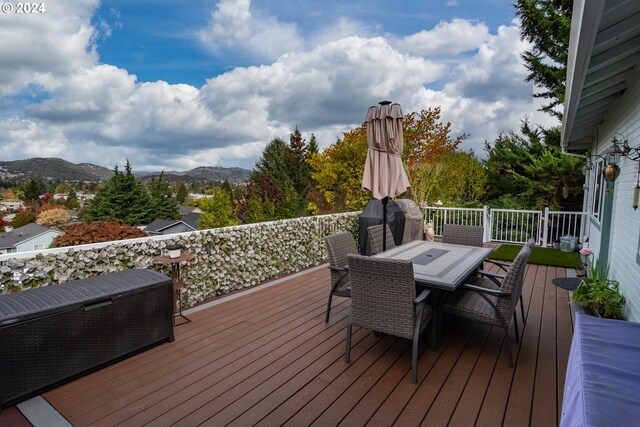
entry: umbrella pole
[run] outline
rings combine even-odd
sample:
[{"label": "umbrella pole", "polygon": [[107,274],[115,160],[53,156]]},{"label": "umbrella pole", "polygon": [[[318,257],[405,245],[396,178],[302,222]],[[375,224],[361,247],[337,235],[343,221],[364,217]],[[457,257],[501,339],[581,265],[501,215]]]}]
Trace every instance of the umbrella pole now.
[{"label": "umbrella pole", "polygon": [[389,197],[385,197],[382,199],[383,211],[383,218],[382,227],[383,227],[382,231],[383,237],[382,241],[383,245],[383,251],[386,251],[386,234],[387,212],[387,204],[389,200]]}]

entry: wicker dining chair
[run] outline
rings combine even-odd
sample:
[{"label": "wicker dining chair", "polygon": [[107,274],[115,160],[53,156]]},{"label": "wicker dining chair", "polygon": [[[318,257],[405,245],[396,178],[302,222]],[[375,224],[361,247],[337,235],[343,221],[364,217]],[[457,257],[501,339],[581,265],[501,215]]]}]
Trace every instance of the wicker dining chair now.
[{"label": "wicker dining chair", "polygon": [[[370,248],[369,252],[372,256],[383,251],[383,243],[382,224],[373,226],[367,228],[369,247]],[[386,225],[386,250],[396,247],[394,240],[393,235],[388,225]]]},{"label": "wicker dining chair", "polygon": [[[508,270],[511,264],[510,262],[506,262],[493,260],[487,260],[484,262],[494,264],[499,268],[506,273]],[[522,293],[520,293],[519,300],[520,301],[521,313],[523,324],[526,323]],[[524,244],[532,250],[536,245],[536,240],[532,237]]]},{"label": "wicker dining chair", "polygon": [[522,288],[525,270],[531,250],[528,246],[524,245],[521,251],[510,266],[506,275],[500,280],[493,278],[491,274],[470,279],[473,283],[466,283],[457,291],[448,296],[442,301],[441,308],[443,312],[495,326],[501,326],[504,330],[509,353],[509,363],[513,368],[513,359],[511,349],[511,342],[508,331],[512,317],[515,323],[515,341],[519,343],[519,336],[515,310]]},{"label": "wicker dining chair", "polygon": [[424,290],[416,299],[416,288],[412,261],[406,260],[395,260],[355,255],[348,255],[348,262],[352,290],[351,315],[347,327],[345,361],[350,362],[351,339],[352,327],[354,325],[379,332],[408,339],[413,341],[412,357],[412,375],[411,380],[413,384],[417,384],[417,362],[419,339],[420,335],[431,322],[434,316],[432,308],[426,304],[430,290]]},{"label": "wicker dining chair", "polygon": [[484,227],[480,226],[449,224],[444,224],[442,234],[442,242],[445,243],[482,247],[483,245]]},{"label": "wicker dining chair", "polygon": [[351,297],[351,288],[347,265],[348,267],[347,254],[358,254],[357,246],[351,233],[345,232],[328,236],[325,239],[328,255],[329,263],[329,268],[331,272],[331,287],[328,299],[325,322],[329,321],[332,299],[334,295],[344,297]]}]

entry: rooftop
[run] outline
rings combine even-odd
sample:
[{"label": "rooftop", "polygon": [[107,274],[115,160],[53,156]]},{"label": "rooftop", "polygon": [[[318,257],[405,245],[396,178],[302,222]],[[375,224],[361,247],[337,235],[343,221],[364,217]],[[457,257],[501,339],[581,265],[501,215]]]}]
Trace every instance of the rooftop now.
[{"label": "rooftop", "polygon": [[74,425],[191,425],[311,425],[420,425],[513,425],[558,426],[565,372],[572,336],[572,324],[568,301],[568,292],[551,284],[551,278],[565,276],[564,268],[528,265],[523,293],[527,318],[520,344],[513,347],[516,366],[509,368],[501,330],[469,322],[453,322],[447,327],[440,347],[434,352],[423,346],[419,362],[417,386],[410,383],[410,342],[390,336],[376,337],[371,331],[354,328],[352,358],[350,364],[344,363],[345,335],[350,299],[335,298],[329,323],[325,324],[324,315],[329,286],[329,273],[325,264],[216,301],[212,307],[200,306],[187,312],[191,323],[178,323],[175,329],[176,339],[55,389],[42,396]]}]

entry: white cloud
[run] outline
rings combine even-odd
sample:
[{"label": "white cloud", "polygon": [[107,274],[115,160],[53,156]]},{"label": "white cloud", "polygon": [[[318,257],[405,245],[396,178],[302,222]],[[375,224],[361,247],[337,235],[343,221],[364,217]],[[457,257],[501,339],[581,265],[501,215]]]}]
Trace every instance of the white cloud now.
[{"label": "white cloud", "polygon": [[477,49],[489,39],[489,29],[485,24],[462,19],[455,19],[450,22],[442,21],[431,30],[423,30],[419,32],[408,36],[396,42],[395,46],[399,49],[414,55],[424,56],[433,55],[447,55],[452,56]]},{"label": "white cloud", "polygon": [[90,66],[98,62],[93,41],[97,31],[90,24],[91,17],[98,5],[98,0],[62,0],[46,5],[46,12],[42,14],[14,14],[0,13],[0,87],[0,96],[16,94],[30,83],[45,86],[52,80],[78,69]]},{"label": "white cloud", "polygon": [[272,60],[287,52],[298,51],[304,47],[304,42],[298,33],[296,23],[284,23],[271,16],[256,16],[251,12],[251,0],[221,0],[212,14],[211,19],[207,28],[199,32],[200,41],[207,47],[215,52],[224,49],[240,48],[257,57]]},{"label": "white cloud", "polygon": [[[352,36],[367,31],[354,22],[338,17],[328,31],[313,34],[307,43],[300,38],[294,24],[280,23],[275,17],[256,17],[248,0],[222,0],[212,16],[211,25],[200,36],[215,48],[239,47],[277,59],[267,65],[238,68],[210,79],[202,88],[164,82],[140,82],[125,69],[98,63],[93,43],[96,32],[89,22],[97,3],[87,1],[79,20],[44,21],[47,37],[37,36],[51,54],[22,52],[26,46],[9,47],[0,44],[0,69],[16,69],[7,62],[11,58],[25,73],[15,77],[0,73],[0,96],[19,93],[27,84],[36,85],[47,92],[47,98],[33,103],[21,113],[0,115],[0,159],[13,159],[40,156],[55,156],[78,162],[91,162],[110,167],[129,158],[135,169],[188,169],[202,165],[242,166],[251,168],[267,142],[276,136],[286,138],[296,124],[308,139],[313,131],[321,146],[328,146],[345,131],[362,123],[368,107],[385,98],[401,103],[406,113],[441,105],[444,120],[453,122],[454,132],[472,134],[466,145],[481,153],[483,139],[493,139],[500,131],[515,128],[532,109],[531,85],[523,82],[526,74],[519,55],[524,49],[516,24],[502,27],[493,35],[483,23],[455,20],[404,38]],[[0,34],[13,39],[25,31],[26,22],[8,29],[0,25]],[[263,50],[261,43],[275,43],[276,51]],[[446,60],[428,56],[448,54]],[[303,45],[316,46],[305,51]],[[3,105],[4,112],[12,109]]]}]

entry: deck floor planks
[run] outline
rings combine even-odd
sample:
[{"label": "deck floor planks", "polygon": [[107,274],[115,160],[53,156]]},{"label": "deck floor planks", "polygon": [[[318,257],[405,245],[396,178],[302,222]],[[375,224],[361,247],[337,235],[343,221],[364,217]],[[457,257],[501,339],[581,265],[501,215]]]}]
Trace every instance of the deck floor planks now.
[{"label": "deck floor planks", "polygon": [[537,363],[537,353],[540,336],[540,330],[542,321],[546,274],[546,269],[535,268],[536,277],[526,324],[521,337],[520,350],[518,354],[517,364],[513,370],[513,378],[503,422],[507,426],[522,426],[523,420],[530,422],[532,399],[534,388]]},{"label": "deck floor planks", "polygon": [[[571,317],[569,291],[558,288],[557,311],[558,314],[557,319],[557,374],[558,381],[557,406],[558,420],[561,416],[562,402],[564,391],[567,363],[571,346],[573,334],[573,326]],[[557,270],[557,277],[565,277],[566,275],[564,268]]]},{"label": "deck floor planks", "polygon": [[[304,348],[304,339],[314,339],[320,342],[339,332],[335,329],[325,329],[318,325],[316,319],[324,314],[323,310],[318,309],[308,315],[309,319],[291,329],[288,324],[280,327],[285,333],[279,336],[266,335],[220,359],[216,359],[215,353],[207,358],[211,361],[204,365],[190,375],[182,376],[175,382],[170,382],[167,388],[161,388],[152,395],[145,396],[146,406],[154,406],[148,410],[129,413],[137,418],[131,422],[139,421],[144,416],[153,418],[161,408],[173,409],[171,416],[163,417],[168,420],[179,416],[181,411],[189,413],[193,408],[197,409],[201,400],[211,399],[217,395],[219,391],[225,390],[224,385],[243,381],[255,374],[266,375],[265,368],[271,368],[270,363],[298,347]],[[340,316],[344,319],[347,315],[346,307],[342,310],[336,309],[336,316]],[[104,425],[110,425],[115,421],[113,416],[104,419]],[[207,393],[213,386],[217,390],[212,393]],[[202,364],[197,359],[198,367]],[[299,341],[291,340],[297,337]],[[142,406],[142,402],[136,406]]]},{"label": "deck floor planks", "polygon": [[[565,276],[562,268],[529,265],[526,273],[523,295],[528,321],[522,332],[522,344],[512,346],[516,367],[510,370],[501,329],[459,321],[447,325],[440,348],[435,353],[421,344],[418,385],[410,384],[410,341],[388,337],[376,337],[369,331],[355,328],[351,364],[344,363],[344,338],[349,306],[349,299],[334,298],[330,323],[323,323],[329,282],[327,269],[316,270],[282,283],[190,315],[192,322],[176,327],[176,341],[150,350],[47,393],[46,398],[75,425],[193,425],[201,422],[205,425],[310,425],[315,422],[319,425],[420,425],[536,425],[538,415],[548,410],[544,423],[557,425],[572,331],[567,292],[551,285],[552,277]],[[152,373],[164,366],[173,366],[173,370],[155,379]],[[551,366],[542,365],[548,354],[554,360]]]},{"label": "deck floor planks", "polygon": [[534,390],[531,415],[531,424],[538,426],[554,426],[559,425],[556,412],[557,398],[557,365],[556,361],[557,351],[556,345],[557,339],[556,319],[557,315],[557,288],[550,282],[556,275],[556,268],[548,268],[546,272],[542,317],[538,349],[537,366],[534,381]]},{"label": "deck floor planks", "polygon": [[[226,320],[216,322],[213,326],[207,321],[212,315],[204,311],[198,312],[190,316],[192,323],[188,326],[182,325],[175,328],[176,340],[181,342],[180,347],[167,344],[156,347],[146,352],[136,355],[117,364],[109,374],[99,371],[75,381],[73,386],[55,390],[46,394],[47,400],[51,403],[56,403],[64,407],[63,400],[78,394],[80,398],[89,399],[102,388],[94,386],[97,381],[106,389],[109,385],[109,380],[118,384],[123,380],[114,376],[114,372],[120,372],[123,377],[129,378],[130,372],[134,371],[140,376],[140,363],[152,366],[151,362],[161,357],[172,357],[176,359],[192,353],[197,349],[216,340],[223,341],[237,332],[238,326],[247,321],[242,317],[254,315],[257,320],[262,320],[273,315],[271,311],[265,311],[269,306],[272,310],[279,298],[284,299],[284,304],[303,303],[309,298],[304,289],[295,289],[296,282],[292,281],[288,286],[278,290],[264,300],[260,300],[252,305],[248,300],[237,299],[229,302],[227,307],[220,311],[218,317]],[[317,294],[322,294],[321,289],[316,289]],[[76,404],[82,401],[74,397]],[[228,316],[228,321],[226,315],[235,313],[235,316]],[[90,384],[88,388],[83,384]]]},{"label": "deck floor planks", "polygon": [[[222,346],[213,344],[208,345],[192,353],[186,354],[177,362],[173,359],[168,362],[161,360],[155,360],[144,376],[131,379],[106,391],[99,396],[112,403],[108,407],[101,403],[99,411],[85,404],[82,411],[88,415],[77,420],[81,422],[97,419],[107,415],[105,412],[125,404],[133,398],[147,396],[149,390],[155,389],[166,392],[163,386],[168,385],[175,389],[176,383],[181,378],[186,378],[188,382],[192,381],[187,375],[192,372],[196,372],[201,375],[206,375],[209,369],[214,369],[221,363],[235,363],[237,358],[236,354],[243,353],[275,339],[255,330],[246,336],[238,336],[236,342],[227,341],[226,345]],[[292,338],[297,335],[286,328],[292,321],[300,320],[300,309],[294,307],[288,316],[270,325],[265,326],[265,331],[277,334],[287,330]],[[315,310],[305,315],[303,321],[310,321],[323,311],[318,305]],[[94,399],[91,403],[100,404],[100,399]],[[124,394],[126,398],[117,398]],[[253,328],[245,328],[246,332]],[[229,336],[224,339],[229,340]],[[212,364],[215,360],[216,364]]]}]

